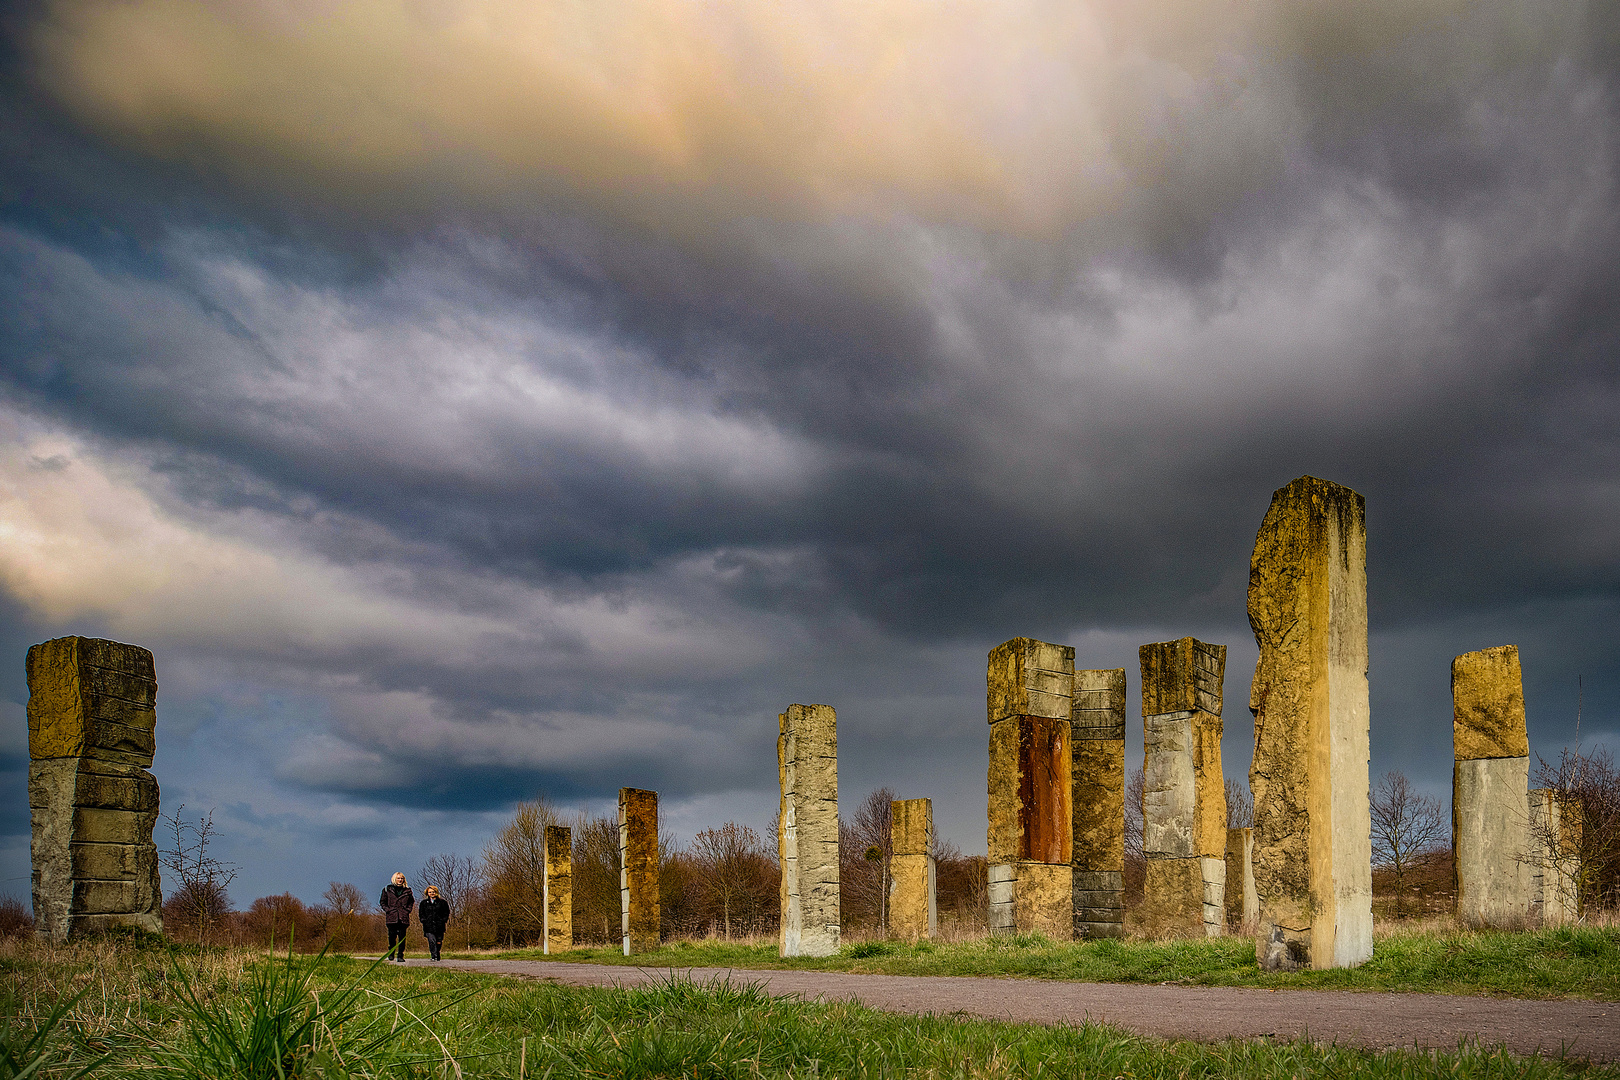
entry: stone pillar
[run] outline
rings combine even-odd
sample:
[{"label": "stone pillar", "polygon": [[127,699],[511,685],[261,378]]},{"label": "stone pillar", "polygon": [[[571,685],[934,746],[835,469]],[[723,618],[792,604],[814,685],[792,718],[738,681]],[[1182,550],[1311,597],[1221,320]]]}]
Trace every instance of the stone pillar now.
[{"label": "stone pillar", "polygon": [[1454,706],[1454,784],[1452,806],[1457,917],[1470,925],[1521,926],[1529,916],[1532,877],[1528,788],[1528,745],[1520,661],[1516,646],[1506,645],[1456,656],[1451,669]]},{"label": "stone pillar", "polygon": [[1226,807],[1220,748],[1225,646],[1208,644],[1186,636],[1175,641],[1144,645],[1140,650],[1145,746],[1143,816],[1146,865],[1144,905],[1166,920],[1169,930],[1219,937],[1225,926],[1225,879]]},{"label": "stone pillar", "polygon": [[1573,922],[1580,913],[1578,880],[1580,875],[1580,817],[1578,804],[1557,790],[1544,788],[1529,791],[1531,830],[1530,842],[1534,859],[1531,865],[1531,916],[1543,926],[1554,927]]},{"label": "stone pillar", "polygon": [[933,851],[933,830],[930,798],[908,800],[896,800],[891,803],[891,852],[890,925],[893,936],[914,941],[937,933],[936,866]]},{"label": "stone pillar", "polygon": [[1258,917],[1258,898],[1255,888],[1252,857],[1253,847],[1253,828],[1226,829],[1225,866],[1226,879],[1225,908],[1228,927],[1236,933],[1252,934]]},{"label": "stone pillar", "polygon": [[32,825],[33,902],[37,936],[59,942],[79,934],[123,926],[161,934],[161,882],[153,831],[159,811],[159,787],[149,771],[155,748],[155,670],[152,654],[144,648],[103,640],[67,636],[30,647],[26,660],[30,762],[28,788]]},{"label": "stone pillar", "polygon": [[658,801],[656,792],[622,787],[619,796],[619,838],[621,865],[621,921],[624,955],[654,951],[660,946],[660,927],[658,839]]},{"label": "stone pillar", "polygon": [[563,826],[546,826],[544,832],[544,851],[545,873],[543,888],[543,953],[548,954],[569,951],[572,942],[571,828]]},{"label": "stone pillar", "polygon": [[1073,924],[1071,715],[1074,672],[1074,648],[1019,637],[997,647],[988,657],[987,710],[990,727],[988,783],[989,928],[993,932],[1039,932],[1057,940],[1072,940]]},{"label": "stone pillar", "polygon": [[840,906],[836,712],[831,706],[793,704],[779,716],[778,762],[780,792],[778,846],[781,871],[779,949],[781,957],[836,955],[840,946]]},{"label": "stone pillar", "polygon": [[1249,703],[1255,718],[1255,748],[1250,777],[1255,806],[1254,871],[1259,903],[1256,958],[1265,970],[1359,966],[1372,952],[1371,847],[1364,499],[1350,488],[1304,476],[1275,493],[1259,531],[1251,563],[1247,612],[1260,650]]},{"label": "stone pillar", "polygon": [[1072,850],[1074,938],[1123,937],[1125,672],[1125,668],[1076,671],[1071,716],[1072,756]]}]

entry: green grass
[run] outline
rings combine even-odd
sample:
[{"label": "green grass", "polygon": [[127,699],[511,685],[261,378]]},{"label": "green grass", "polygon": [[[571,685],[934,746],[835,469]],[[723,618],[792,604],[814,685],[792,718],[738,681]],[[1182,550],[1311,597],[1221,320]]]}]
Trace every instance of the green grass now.
[{"label": "green grass", "polygon": [[[759,1077],[1056,1078],[1289,1078],[1363,1076],[1374,1078],[1549,1078],[1583,1075],[1602,1080],[1620,1080],[1620,1070],[1570,1061],[1527,1059],[1473,1046],[1444,1054],[1403,1051],[1372,1052],[1292,1042],[1167,1043],[1099,1025],[1051,1028],[955,1018],[888,1015],[851,1004],[815,1004],[772,998],[743,981],[705,985],[677,977],[662,985],[632,990],[584,989],[438,969],[383,967],[370,972],[362,962],[297,960],[277,977],[279,989],[305,980],[318,993],[362,985],[375,1002],[437,1002],[445,1008],[423,1025],[383,1009],[399,1032],[385,1057],[306,1055],[291,1061],[300,1076],[529,1080],[619,1077],[692,1077],[702,1080],[752,1080]],[[255,1011],[253,987],[269,963],[240,954],[204,954],[180,959],[188,974],[177,977],[164,956],[37,950],[0,955],[0,1000],[19,1031],[44,1020],[55,1003],[71,1001],[59,1054],[42,1076],[61,1076],[104,1053],[112,1056],[91,1076],[133,1080],[176,1075],[168,1056],[189,1037],[194,1022],[183,1002],[188,981],[211,1014],[242,1025]],[[220,1071],[221,1080],[244,1074]]]},{"label": "green grass", "polygon": [[[780,959],[775,946],[716,942],[675,942],[651,953],[626,958],[616,949],[578,949],[550,959],[650,967],[714,967],[843,971],[908,975],[982,975],[1110,982],[1420,992],[1536,998],[1620,999],[1620,928],[1577,927],[1525,932],[1396,933],[1377,941],[1372,960],[1355,969],[1266,974],[1256,967],[1252,940],[1234,937],[1169,942],[1107,941],[1056,944],[1038,935],[992,937],[959,943],[862,942],[846,946],[837,957]],[[518,959],[541,959],[536,949],[484,955]]]}]

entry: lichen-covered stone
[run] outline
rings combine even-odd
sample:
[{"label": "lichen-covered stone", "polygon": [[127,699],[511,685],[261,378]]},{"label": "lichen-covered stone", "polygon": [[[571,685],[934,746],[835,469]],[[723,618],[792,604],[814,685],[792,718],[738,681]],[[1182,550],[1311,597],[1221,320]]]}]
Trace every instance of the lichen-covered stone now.
[{"label": "lichen-covered stone", "polygon": [[[1148,875],[1145,899],[1165,931],[1219,933],[1224,920],[1225,789],[1220,757],[1222,689],[1226,648],[1189,638],[1145,645],[1140,649],[1144,710],[1144,854],[1151,861],[1181,860],[1190,864],[1178,869],[1162,867]],[[1186,889],[1185,895],[1159,896],[1153,888]],[[1203,908],[1207,896],[1219,917],[1211,919]],[[1209,869],[1218,860],[1220,872]]]},{"label": "lichen-covered stone", "polygon": [[156,681],[151,653],[134,645],[69,636],[30,647],[26,663],[30,697],[27,711],[31,759],[91,757],[143,767],[151,766],[154,750]]},{"label": "lichen-covered stone", "polygon": [[1003,864],[992,864],[989,869],[990,931],[1001,933],[1040,933],[1056,940],[1071,940],[1073,933],[1073,872],[1071,866],[1023,861]]},{"label": "lichen-covered stone", "polygon": [[933,853],[933,834],[931,799],[896,800],[891,803],[890,928],[895,937],[914,941],[937,933],[936,868]]},{"label": "lichen-covered stone", "polygon": [[121,927],[162,932],[160,873],[153,833],[159,809],[158,782],[145,769],[154,755],[156,679],[150,652],[136,646],[70,636],[33,646],[27,656],[30,763],[28,789],[32,830],[33,894],[37,934],[57,942],[83,933]]},{"label": "lichen-covered stone", "polygon": [[1255,806],[1254,873],[1260,909],[1256,955],[1263,969],[1354,967],[1372,955],[1370,836],[1365,515],[1363,498],[1349,488],[1304,476],[1276,492],[1259,531],[1251,563],[1247,609],[1260,651],[1249,702],[1255,717],[1255,748],[1250,777]]},{"label": "lichen-covered stone", "polygon": [[1068,722],[1071,716],[1074,669],[1074,648],[1026,638],[1015,638],[997,647],[990,653],[987,672],[987,714],[990,724],[1012,716],[1034,716],[1052,718]]},{"label": "lichen-covered stone", "polygon": [[543,952],[549,954],[568,951],[573,945],[572,918],[571,831],[568,826],[545,826],[544,837],[545,876],[543,890]]},{"label": "lichen-covered stone", "polygon": [[1458,760],[1454,764],[1453,826],[1456,909],[1457,917],[1467,925],[1520,927],[1529,919],[1532,900],[1532,853],[1527,756]]},{"label": "lichen-covered stone", "polygon": [[1228,926],[1236,932],[1252,933],[1258,914],[1258,897],[1255,890],[1252,865],[1253,828],[1228,828],[1225,852],[1226,879],[1225,898],[1225,915]]},{"label": "lichen-covered stone", "polygon": [[624,956],[656,950],[660,941],[659,861],[658,842],[658,800],[656,792],[623,787],[619,796],[619,819],[621,866],[621,924]]},{"label": "lichen-covered stone", "polygon": [[1454,703],[1454,756],[1457,761],[1486,758],[1527,757],[1529,752],[1520,660],[1516,645],[1506,645],[1459,655],[1452,663],[1452,691]]},{"label": "lichen-covered stone", "polygon": [[781,871],[779,949],[782,956],[829,956],[838,952],[840,941],[839,850],[837,790],[837,743],[836,712],[831,706],[794,704],[779,716],[778,760],[781,797],[778,840]]},{"label": "lichen-covered stone", "polygon": [[1077,939],[1120,936],[1123,932],[1124,804],[1124,758],[1126,674],[1124,668],[1076,671],[1071,724],[1073,837],[1072,844],[1074,935]]}]

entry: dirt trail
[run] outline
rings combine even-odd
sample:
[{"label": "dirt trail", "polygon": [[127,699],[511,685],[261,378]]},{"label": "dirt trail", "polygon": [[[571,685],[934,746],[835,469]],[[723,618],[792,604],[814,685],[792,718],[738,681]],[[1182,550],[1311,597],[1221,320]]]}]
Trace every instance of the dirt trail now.
[{"label": "dirt trail", "polygon": [[1047,1024],[1100,1020],[1144,1035],[1211,1041],[1234,1037],[1309,1038],[1318,1041],[1372,1048],[1456,1048],[1463,1039],[1504,1046],[1518,1054],[1567,1055],[1604,1063],[1620,1062],[1620,1002],[1542,1001],[1426,994],[1375,993],[1062,982],[1013,978],[864,975],[846,973],[715,968],[640,968],[547,961],[449,960],[430,966],[538,978],[577,986],[634,986],[668,978],[671,972],[700,981],[718,978],[761,984],[773,995],[833,1000],[850,999],[883,1011],[919,1014],[953,1014]]}]

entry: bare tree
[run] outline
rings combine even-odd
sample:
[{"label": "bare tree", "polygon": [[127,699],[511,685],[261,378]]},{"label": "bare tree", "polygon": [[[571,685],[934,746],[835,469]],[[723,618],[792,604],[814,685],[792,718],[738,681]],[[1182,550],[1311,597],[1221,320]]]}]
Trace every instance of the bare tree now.
[{"label": "bare tree", "polygon": [[850,822],[840,821],[840,884],[843,904],[847,904],[852,914],[863,913],[870,915],[880,936],[887,933],[888,895],[892,849],[892,806],[894,792],[885,786],[869,794],[862,802]]},{"label": "bare tree", "polygon": [[751,827],[728,821],[720,829],[703,829],[693,837],[692,852],[702,873],[703,888],[711,903],[719,904],[726,940],[731,938],[732,913],[741,900],[751,909],[759,905],[751,902],[756,898],[760,866],[766,858],[760,837]]},{"label": "bare tree", "polygon": [[1419,794],[1400,771],[1392,771],[1380,778],[1370,794],[1373,863],[1392,872],[1395,882],[1397,916],[1403,913],[1405,879],[1408,873],[1420,860],[1447,842],[1449,825],[1439,799]]},{"label": "bare tree", "polygon": [[1227,828],[1252,828],[1254,824],[1254,810],[1253,797],[1247,783],[1229,778],[1225,781],[1225,790],[1227,810]]},{"label": "bare tree", "polygon": [[544,834],[546,826],[558,824],[560,818],[548,800],[542,799],[519,803],[513,818],[489,843],[481,856],[491,904],[510,934],[521,933],[525,941],[536,940],[543,931],[543,902],[545,875]]},{"label": "bare tree", "polygon": [[1620,776],[1610,752],[1599,747],[1587,752],[1565,746],[1555,763],[1539,758],[1533,786],[1550,790],[1561,808],[1560,821],[1544,815],[1533,816],[1531,826],[1532,857],[1541,857],[1574,886],[1575,898],[1582,913],[1620,904]]},{"label": "bare tree", "polygon": [[160,820],[170,835],[171,847],[158,851],[159,862],[179,882],[176,893],[167,906],[195,931],[199,942],[206,942],[211,930],[229,910],[228,887],[239,873],[239,866],[217,860],[208,851],[217,838],[212,809],[194,822],[182,816],[186,805],[180,804],[172,815],[160,815]]},{"label": "bare tree", "polygon": [[[471,893],[477,889],[481,872],[481,865],[471,858],[445,853],[432,856],[423,865],[417,875],[422,887],[434,884],[449,907],[451,921],[459,923],[463,927],[466,944],[470,949],[471,921],[467,903]],[[542,876],[544,871],[542,850]]]}]

